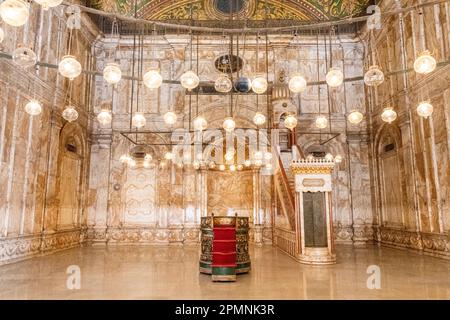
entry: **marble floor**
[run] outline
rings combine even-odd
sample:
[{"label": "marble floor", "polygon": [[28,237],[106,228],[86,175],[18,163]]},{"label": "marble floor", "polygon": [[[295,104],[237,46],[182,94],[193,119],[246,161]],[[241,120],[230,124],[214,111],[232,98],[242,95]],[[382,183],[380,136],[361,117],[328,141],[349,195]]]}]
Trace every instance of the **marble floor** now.
[{"label": "marble floor", "polygon": [[[338,264],[331,266],[308,266],[299,264],[280,251],[270,246],[251,248],[253,268],[249,274],[239,276],[236,283],[213,283],[209,275],[198,274],[198,247],[172,247],[128,246],[126,247],[88,247],[72,249],[8,265],[0,266],[0,299],[450,299],[450,261],[443,260],[410,252],[373,246],[365,248],[354,248],[350,246],[337,246]],[[65,271],[71,265],[80,266],[81,276],[81,288],[77,290],[68,290],[66,284],[68,276]],[[368,289],[366,283],[369,276],[366,272],[369,265],[378,265],[381,271],[381,289]]]}]

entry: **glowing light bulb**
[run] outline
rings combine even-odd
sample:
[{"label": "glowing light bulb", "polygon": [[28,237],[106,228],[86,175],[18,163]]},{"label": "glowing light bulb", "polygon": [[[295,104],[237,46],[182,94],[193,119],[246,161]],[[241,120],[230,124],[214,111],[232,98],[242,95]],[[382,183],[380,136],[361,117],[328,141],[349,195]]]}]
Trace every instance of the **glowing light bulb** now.
[{"label": "glowing light bulb", "polygon": [[287,116],[284,121],[284,126],[289,129],[292,130],[296,127],[298,123],[297,119],[295,115],[290,114],[290,115]]},{"label": "glowing light bulb", "polygon": [[151,161],[153,158],[151,154],[147,153],[144,158],[145,161]]},{"label": "glowing light bulb", "polygon": [[55,7],[59,5],[64,1],[62,0],[34,0],[34,1],[42,6],[42,9],[47,10],[50,8],[51,8]]},{"label": "glowing light bulb", "polygon": [[16,27],[23,26],[27,21],[29,17],[29,5],[26,1],[20,0],[4,0],[0,5],[0,15],[4,22],[9,25]]},{"label": "glowing light bulb", "polygon": [[238,166],[237,164],[237,170],[240,171],[244,168],[243,167],[240,163]]},{"label": "glowing light bulb", "polygon": [[38,101],[34,100],[30,100],[25,106],[25,110],[29,115],[34,116],[38,115],[42,112],[42,108],[41,104]]},{"label": "glowing light bulb", "polygon": [[250,160],[246,160],[244,163],[245,167],[250,167],[251,165],[251,161]]},{"label": "glowing light bulb", "polygon": [[342,160],[342,156],[338,155],[336,155],[336,158],[335,156],[334,161],[337,163],[341,163],[343,159]]},{"label": "glowing light bulb", "polygon": [[234,119],[230,117],[229,117],[224,120],[223,125],[224,130],[228,132],[232,132],[234,130],[236,125]]},{"label": "glowing light bulb", "polygon": [[232,83],[230,79],[226,74],[223,73],[216,79],[215,84],[215,89],[217,92],[226,93],[231,91],[232,87]]},{"label": "glowing light bulb", "polygon": [[260,151],[255,151],[253,155],[253,158],[256,160],[262,160],[263,158],[263,153]]},{"label": "glowing light bulb", "polygon": [[268,83],[266,78],[260,75],[256,77],[255,77],[252,82],[252,90],[257,94],[262,94],[267,91],[268,85]]},{"label": "glowing light bulb", "polygon": [[415,61],[414,64],[414,68],[417,73],[422,74],[427,74],[433,72],[436,68],[437,64],[435,59],[427,49],[426,51],[422,52],[419,56]]},{"label": "glowing light bulb", "polygon": [[384,82],[384,74],[381,70],[377,65],[372,65],[365,74],[364,77],[364,81],[367,86],[375,87],[379,85]]},{"label": "glowing light bulb", "polygon": [[198,116],[198,117],[194,119],[194,129],[198,131],[202,131],[206,129],[207,127],[207,122],[205,118],[201,116]]},{"label": "glowing light bulb", "polygon": [[13,61],[18,65],[24,68],[26,68],[31,67],[35,65],[37,61],[37,57],[33,50],[24,46],[19,46],[18,48],[13,51],[12,56]]},{"label": "glowing light bulb", "polygon": [[168,112],[164,114],[163,119],[164,117],[164,122],[168,125],[174,125],[177,121],[177,116],[174,112],[168,111]]},{"label": "glowing light bulb", "polygon": [[192,71],[187,71],[181,76],[180,81],[182,86],[188,90],[191,90],[195,88],[199,85],[200,80],[198,76]]},{"label": "glowing light bulb", "polygon": [[258,167],[262,166],[263,162],[262,164],[262,160],[255,160],[254,163],[254,165]]},{"label": "glowing light bulb", "polygon": [[121,80],[122,74],[120,67],[117,63],[108,63],[105,67],[103,71],[103,77],[107,83],[112,84],[116,84]]},{"label": "glowing light bulb", "polygon": [[326,80],[327,84],[331,87],[337,87],[343,84],[344,76],[340,68],[334,67],[330,69],[326,76]]},{"label": "glowing light bulb", "polygon": [[214,162],[210,162],[209,164],[209,168],[212,169],[216,168],[214,167],[216,166]]},{"label": "glowing light bulb", "polygon": [[150,70],[144,74],[143,78],[143,82],[146,87],[150,89],[155,89],[159,88],[162,84],[163,80],[161,75],[158,69],[152,69]]},{"label": "glowing light bulb", "polygon": [[431,103],[427,101],[422,101],[418,106],[416,110],[419,116],[420,116],[426,119],[431,116],[434,110],[434,109]]},{"label": "glowing light bulb", "polygon": [[255,125],[259,126],[263,125],[266,121],[266,118],[264,114],[260,112],[257,112],[253,118],[253,123],[254,121]]},{"label": "glowing light bulb", "polygon": [[132,120],[132,125],[138,129],[144,127],[146,124],[146,119],[142,113],[138,112],[137,112],[133,115]]},{"label": "glowing light bulb", "polygon": [[233,149],[229,150],[228,150],[225,155],[225,159],[226,161],[230,161],[234,160],[235,152],[235,150]]},{"label": "glowing light bulb", "polygon": [[62,116],[66,121],[71,122],[72,122],[78,119],[78,113],[75,108],[74,106],[70,105],[66,107],[62,113]]},{"label": "glowing light bulb", "polygon": [[75,57],[71,55],[65,55],[59,63],[58,68],[59,73],[63,76],[72,80],[79,76],[82,72],[82,68],[81,64],[77,61]]},{"label": "glowing light bulb", "polygon": [[225,165],[221,164],[219,167],[220,172],[221,171],[224,171],[225,169]]},{"label": "glowing light bulb", "polygon": [[166,152],[165,157],[166,160],[172,160],[173,158],[173,154],[170,152]]},{"label": "glowing light bulb", "polygon": [[331,153],[327,153],[325,156],[325,160],[327,161],[331,161],[329,162],[333,161],[334,158],[332,154]]},{"label": "glowing light bulb", "polygon": [[326,128],[328,125],[328,119],[324,116],[321,115],[317,117],[315,121],[315,124],[317,128],[322,129]]},{"label": "glowing light bulb", "polygon": [[120,159],[119,159],[121,163],[127,163],[130,159],[131,161],[131,157],[127,154],[122,154],[124,155],[121,155]]},{"label": "glowing light bulb", "polygon": [[97,115],[97,119],[101,125],[105,126],[111,123],[112,119],[112,116],[110,111],[105,109],[102,109],[100,113]]},{"label": "glowing light bulb", "polygon": [[357,111],[352,111],[347,117],[348,121],[353,124],[358,124],[362,121],[364,116],[363,115],[361,112]]},{"label": "glowing light bulb", "polygon": [[397,114],[393,109],[392,107],[388,107],[384,109],[381,115],[381,117],[384,122],[391,123],[396,120],[397,116]]},{"label": "glowing light bulb", "polygon": [[229,170],[233,172],[236,171],[236,167],[233,163],[232,165],[230,165],[229,169],[231,169]]},{"label": "glowing light bulb", "polygon": [[297,73],[290,78],[289,83],[289,89],[294,93],[300,93],[305,91],[307,87],[307,83],[304,77]]}]

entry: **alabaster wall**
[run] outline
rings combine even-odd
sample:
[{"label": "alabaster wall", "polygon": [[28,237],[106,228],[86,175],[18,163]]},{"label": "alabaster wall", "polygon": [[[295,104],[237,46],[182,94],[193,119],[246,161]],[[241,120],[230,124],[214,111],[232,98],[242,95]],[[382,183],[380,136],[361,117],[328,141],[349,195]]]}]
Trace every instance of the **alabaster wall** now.
[{"label": "alabaster wall", "polygon": [[[252,238],[258,243],[272,242],[272,218],[275,213],[272,175],[256,174],[251,180],[246,173],[237,172],[233,175],[206,170],[195,170],[190,166],[179,167],[164,160],[164,153],[170,150],[168,146],[156,145],[151,146],[155,165],[152,169],[129,169],[118,160],[133,145],[120,134],[130,129],[131,82],[122,80],[116,87],[107,86],[99,75],[96,82],[94,113],[98,113],[105,102],[112,104],[113,122],[105,127],[93,120],[92,127],[91,171],[89,181],[88,222],[88,239],[95,243],[190,243],[198,240],[198,223],[200,217],[218,210],[217,203],[224,213],[227,202],[252,218]],[[340,134],[326,145],[329,151],[344,158],[336,172],[335,183],[335,237],[342,242],[364,242],[372,239],[372,216],[370,195],[364,191],[370,187],[367,128],[365,123],[355,126],[346,126],[345,113],[355,109],[365,113],[364,87],[361,81],[354,81],[334,91],[322,86],[321,96],[322,112],[327,111],[330,99],[331,129],[322,130],[323,136],[309,134],[318,132],[313,124],[318,112],[317,87],[311,86],[303,95],[287,97],[288,109],[297,110],[299,115],[299,145],[305,149],[329,138],[328,130]],[[214,94],[187,94],[179,84],[164,83],[159,90],[140,89],[139,111],[143,112],[148,122],[143,129],[163,131],[176,128],[189,128],[189,110],[193,110],[191,119],[198,113],[208,119],[208,128],[220,128],[225,117],[230,114],[229,96]],[[308,81],[317,81],[316,37],[269,36],[268,55],[269,80],[279,84],[279,75],[302,71]],[[152,59],[158,59],[163,79],[176,81],[190,66],[189,36],[167,35],[144,41],[144,71],[150,67]],[[271,126],[278,126],[277,116],[284,112],[283,102],[271,96],[261,95],[257,102],[255,94],[235,96],[233,112],[238,127],[253,128],[252,118],[257,111],[276,115]],[[198,65],[196,39],[193,50],[193,69],[199,70],[200,80],[213,82],[219,74],[214,67],[214,59],[228,50],[222,37],[199,38]],[[363,72],[363,46],[353,37],[341,36],[333,41],[333,64],[345,64],[346,77],[361,76]],[[240,47],[240,53],[246,63],[243,73],[250,76],[257,71],[264,72],[266,58],[264,40],[259,40],[259,66],[256,57],[257,42],[255,38],[247,37],[245,53]],[[125,75],[132,75],[132,38],[121,37],[120,52],[115,55]],[[100,71],[107,61],[108,49],[114,46],[114,39],[106,38],[96,43],[97,66]],[[322,36],[319,55],[320,80],[324,81],[327,68]],[[171,109],[178,115],[178,123],[171,128],[164,124],[162,115]],[[140,142],[165,143],[170,142],[170,136],[139,136]],[[133,111],[137,111],[136,88]],[[222,192],[226,185],[232,185],[231,189]],[[227,175],[227,179],[221,180],[221,175]],[[238,195],[252,189],[251,193]],[[143,181],[136,186],[136,179]],[[132,210],[140,213],[129,215]]]},{"label": "alabaster wall", "polygon": [[[374,208],[374,228],[377,241],[390,246],[417,249],[437,256],[450,257],[450,202],[450,164],[450,69],[448,65],[440,67],[430,75],[419,75],[412,71],[389,76],[383,84],[376,89],[367,91],[367,100],[370,107],[371,139],[370,155],[371,159],[372,188]],[[431,51],[438,62],[447,61],[450,57],[450,44],[449,31],[450,8],[448,4],[440,4],[390,17],[383,22],[381,30],[375,30],[374,35],[375,59],[384,71],[412,69],[415,58],[426,48]],[[420,100],[430,100],[434,107],[434,114],[428,119],[420,118],[415,111]],[[380,115],[384,106],[393,106],[398,114],[398,119],[390,125],[381,122]],[[400,4],[404,6],[416,4],[417,1],[394,1],[384,0],[382,10],[393,10]],[[394,145],[395,149],[386,152],[386,145]],[[419,36],[424,29],[424,39]]]},{"label": "alabaster wall", "polygon": [[[61,113],[65,104],[67,81],[59,76],[56,69],[40,67],[23,69],[8,59],[1,58],[0,66],[0,186],[0,264],[78,245],[83,241],[83,229],[86,224],[85,205],[88,167],[89,163],[89,146],[87,130],[89,97],[86,90],[89,85],[89,80],[84,74],[74,81],[74,102],[80,115],[78,120],[71,124],[62,119]],[[31,3],[31,12],[29,22],[23,27],[15,28],[2,24],[6,37],[0,46],[3,53],[10,54],[20,44],[30,46],[37,55],[39,61],[54,64],[65,54],[67,39],[65,23],[66,17],[61,8],[44,11],[35,3]],[[90,51],[89,43],[95,36],[88,27],[78,35],[74,53],[85,67],[94,61]],[[42,103],[43,109],[39,116],[31,117],[23,109],[28,100],[36,98]],[[77,150],[71,153],[66,149],[67,144],[74,146]],[[84,25],[90,23],[83,18]]]}]

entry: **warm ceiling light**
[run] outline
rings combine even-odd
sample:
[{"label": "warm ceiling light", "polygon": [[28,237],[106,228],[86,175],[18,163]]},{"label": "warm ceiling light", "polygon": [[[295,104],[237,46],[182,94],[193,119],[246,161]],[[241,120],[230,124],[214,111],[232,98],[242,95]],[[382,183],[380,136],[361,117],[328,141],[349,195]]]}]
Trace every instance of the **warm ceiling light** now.
[{"label": "warm ceiling light", "polygon": [[397,116],[397,113],[393,109],[392,107],[388,107],[384,109],[381,115],[381,117],[384,122],[391,123],[396,120]]},{"label": "warm ceiling light", "polygon": [[243,167],[240,163],[238,166],[237,164],[237,170],[240,171],[244,168]]},{"label": "warm ceiling light", "polygon": [[153,158],[151,154],[147,153],[144,158],[144,160],[150,162]]},{"label": "warm ceiling light", "polygon": [[116,84],[121,80],[122,74],[120,67],[117,63],[108,63],[105,67],[103,71],[103,77],[107,83],[112,84]]},{"label": "warm ceiling light", "polygon": [[67,55],[63,57],[59,63],[58,68],[59,73],[63,76],[72,80],[79,76],[81,74],[82,68],[81,64],[77,61],[75,57],[71,55]]},{"label": "warm ceiling light", "polygon": [[97,115],[97,119],[101,125],[105,126],[111,123],[112,119],[112,116],[110,111],[106,109],[102,109],[100,113]]},{"label": "warm ceiling light", "polygon": [[35,65],[37,61],[37,57],[33,50],[24,46],[19,46],[18,48],[14,50],[12,54],[12,58],[13,62],[20,66],[24,68],[31,67]]},{"label": "warm ceiling light", "polygon": [[232,132],[235,128],[236,124],[233,118],[229,117],[224,120],[223,125],[224,130],[228,132]]},{"label": "warm ceiling light", "polygon": [[232,88],[232,83],[230,79],[227,74],[222,73],[216,80],[215,83],[215,89],[217,92],[224,93],[230,92]]},{"label": "warm ceiling light", "polygon": [[62,116],[66,121],[71,122],[72,122],[78,119],[78,113],[75,108],[74,106],[70,105],[66,107],[62,113]]},{"label": "warm ceiling light", "polygon": [[132,120],[132,125],[138,129],[144,127],[146,124],[146,119],[142,113],[138,112],[137,112],[133,115]]},{"label": "warm ceiling light", "polygon": [[34,116],[38,115],[42,112],[42,108],[41,104],[38,101],[34,100],[30,100],[25,106],[25,110],[29,115]]},{"label": "warm ceiling light", "polygon": [[221,164],[219,167],[220,172],[221,171],[224,171],[225,169],[225,165]]},{"label": "warm ceiling light", "polygon": [[170,152],[166,152],[165,157],[166,160],[172,160],[173,158],[173,154]]},{"label": "warm ceiling light", "polygon": [[177,116],[174,112],[170,111],[169,111],[163,115],[164,121],[167,125],[174,125],[177,121]]},{"label": "warm ceiling light", "polygon": [[207,127],[207,122],[205,118],[201,116],[199,116],[195,118],[193,123],[194,125],[194,129],[198,131],[202,131],[206,129]]},{"label": "warm ceiling light", "polygon": [[215,168],[215,164],[213,161],[209,163],[209,167],[210,169],[214,169]]},{"label": "warm ceiling light", "polygon": [[151,165],[152,164],[148,161],[145,161],[144,159],[143,165],[145,168],[149,168]]},{"label": "warm ceiling light", "polygon": [[305,91],[307,87],[307,83],[304,77],[297,73],[292,76],[289,81],[289,89],[294,93],[300,93]]},{"label": "warm ceiling light", "polygon": [[432,104],[431,103],[427,101],[422,101],[418,106],[416,110],[419,116],[420,116],[426,119],[432,115],[434,109]]},{"label": "warm ceiling light", "polygon": [[266,122],[266,118],[264,114],[260,112],[257,112],[253,118],[253,121],[255,125],[260,126],[264,124]]},{"label": "warm ceiling light", "polygon": [[348,121],[353,124],[358,124],[362,121],[364,116],[363,115],[361,112],[357,111],[352,111],[347,117]]},{"label": "warm ceiling light", "polygon": [[12,26],[17,27],[24,25],[27,21],[29,17],[29,5],[26,1],[20,0],[4,0],[0,5],[0,15],[5,23]]},{"label": "warm ceiling light", "polygon": [[251,165],[251,161],[250,160],[246,160],[244,163],[244,164],[246,167],[250,167]]},{"label": "warm ceiling light", "polygon": [[234,160],[235,152],[233,149],[228,151],[227,151],[225,155],[225,159],[226,161],[230,161]]},{"label": "warm ceiling light", "polygon": [[125,154],[121,155],[121,156],[119,160],[122,163],[126,163],[131,160],[131,158],[128,154]]},{"label": "warm ceiling light", "polygon": [[233,172],[236,171],[236,167],[233,163],[232,165],[230,165],[229,169],[231,169],[229,170]]},{"label": "warm ceiling light", "polygon": [[50,8],[51,8],[55,7],[59,5],[64,1],[62,0],[33,0],[37,3],[42,6],[42,9],[47,10]]},{"label": "warm ceiling light", "polygon": [[257,94],[262,94],[266,92],[268,87],[268,83],[266,78],[263,76],[259,75],[254,78],[252,82],[252,90]]},{"label": "warm ceiling light", "polygon": [[343,73],[340,68],[336,67],[334,67],[330,69],[326,76],[326,80],[327,84],[331,87],[337,87],[343,84],[344,77]]},{"label": "warm ceiling light", "polygon": [[0,43],[2,43],[4,39],[4,34],[5,36],[4,31],[0,26]]},{"label": "warm ceiling light", "polygon": [[163,80],[159,70],[155,69],[150,70],[144,74],[143,78],[143,82],[146,87],[150,89],[155,89],[159,88],[162,84]]},{"label": "warm ceiling light", "polygon": [[320,115],[316,118],[315,123],[316,127],[320,129],[323,129],[327,127],[328,125],[328,120],[325,116],[321,115]]},{"label": "warm ceiling light", "polygon": [[364,77],[364,81],[367,86],[375,87],[379,85],[384,82],[384,74],[381,70],[377,65],[372,65],[365,74]]},{"label": "warm ceiling light", "polygon": [[258,160],[262,160],[263,156],[263,152],[261,151],[255,151],[253,155],[253,159]]},{"label": "warm ceiling light", "polygon": [[336,158],[335,156],[334,160],[336,163],[341,163],[342,161],[342,156],[338,155],[336,155]]},{"label": "warm ceiling light", "polygon": [[419,55],[419,57],[415,60],[414,64],[414,68],[417,73],[422,74],[426,74],[430,73],[434,71],[437,65],[435,58],[434,58],[428,50],[427,50],[423,52]]},{"label": "warm ceiling light", "polygon": [[334,160],[334,158],[332,154],[331,153],[327,153],[325,156],[325,160],[327,161],[331,161],[330,162]]},{"label": "warm ceiling light", "polygon": [[181,76],[180,80],[181,84],[185,89],[190,90],[194,89],[195,88],[199,85],[200,80],[198,76],[192,71],[187,71]]},{"label": "warm ceiling light", "polygon": [[133,159],[131,157],[127,163],[128,166],[134,168],[136,165],[136,161]]},{"label": "warm ceiling light", "polygon": [[298,122],[296,116],[291,114],[292,115],[289,115],[285,118],[284,123],[285,127],[291,130],[294,130],[292,129],[296,128]]},{"label": "warm ceiling light", "polygon": [[262,166],[262,160],[255,160],[254,162],[255,166],[259,167]]}]

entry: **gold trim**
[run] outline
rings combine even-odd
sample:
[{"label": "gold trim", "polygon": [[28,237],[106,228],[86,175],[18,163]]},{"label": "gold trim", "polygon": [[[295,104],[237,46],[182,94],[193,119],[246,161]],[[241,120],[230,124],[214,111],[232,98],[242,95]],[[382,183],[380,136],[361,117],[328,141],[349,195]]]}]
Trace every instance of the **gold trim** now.
[{"label": "gold trim", "polygon": [[292,168],[291,166],[291,171],[295,174],[331,174],[333,170],[333,167],[299,167],[293,166]]}]

